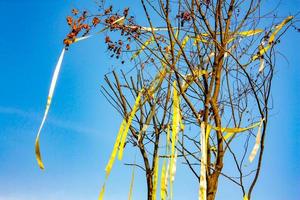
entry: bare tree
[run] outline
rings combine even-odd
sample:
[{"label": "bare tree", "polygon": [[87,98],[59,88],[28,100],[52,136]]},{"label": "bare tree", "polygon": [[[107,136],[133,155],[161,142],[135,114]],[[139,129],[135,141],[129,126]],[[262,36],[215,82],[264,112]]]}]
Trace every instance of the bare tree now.
[{"label": "bare tree", "polygon": [[[71,30],[64,42],[67,47],[77,41],[92,34],[92,28],[96,30],[100,23],[106,27],[100,31],[111,33],[104,39],[110,55],[133,67],[127,71],[115,72],[105,76],[106,85],[100,89],[110,103],[124,119],[121,125],[111,157],[106,168],[107,178],[117,155],[122,160],[124,146],[130,144],[139,151],[144,164],[131,163],[144,171],[148,189],[147,200],[156,199],[159,160],[166,159],[163,163],[161,175],[161,199],[166,199],[167,194],[172,198],[172,185],[176,171],[176,160],[180,159],[185,166],[189,168],[199,182],[199,199],[215,200],[219,178],[223,176],[240,189],[244,199],[250,199],[261,171],[264,149],[264,144],[269,116],[269,111],[272,107],[270,97],[276,59],[275,47],[286,30],[295,23],[292,16],[281,18],[276,16],[274,11],[261,15],[261,1],[257,0],[214,0],[195,0],[159,1],[141,0],[141,5],[149,23],[143,26],[137,23],[134,17],[129,15],[129,7],[120,12],[114,12],[112,6],[105,9],[102,4],[99,13],[93,14],[84,11],[72,10],[74,16],[66,17]],[[229,173],[223,169],[224,165],[231,166]],[[273,21],[267,20],[272,15]]]}]

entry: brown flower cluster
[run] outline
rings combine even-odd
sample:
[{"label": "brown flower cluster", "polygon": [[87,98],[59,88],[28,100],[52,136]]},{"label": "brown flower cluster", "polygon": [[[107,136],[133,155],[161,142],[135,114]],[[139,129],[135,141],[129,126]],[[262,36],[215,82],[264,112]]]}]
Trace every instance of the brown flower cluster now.
[{"label": "brown flower cluster", "polygon": [[[105,42],[107,45],[107,50],[111,52],[111,57],[115,57],[116,59],[120,58],[123,51],[130,51],[131,47],[130,43],[134,37],[134,39],[135,39],[140,37],[141,33],[141,27],[136,25],[134,21],[134,17],[132,16],[128,16],[129,14],[129,8],[125,8],[123,11],[122,16],[118,14],[112,14],[104,20],[104,25],[108,28],[109,32],[119,32],[121,37],[116,41],[113,41],[111,37],[106,35]],[[106,13],[112,13],[112,7],[110,7],[110,8],[106,10]],[[124,20],[120,21],[119,21],[121,17],[124,17]],[[114,22],[118,21],[118,23]],[[124,61],[121,62],[124,63]]]},{"label": "brown flower cluster", "polygon": [[[136,25],[134,16],[129,16],[129,8],[125,8],[120,12],[113,12],[113,7],[109,6],[107,9],[103,9],[102,13],[92,15],[87,13],[87,11],[80,12],[76,9],[72,9],[72,16],[67,16],[66,19],[67,23],[70,28],[70,32],[69,32],[64,40],[64,43],[67,47],[76,41],[76,38],[80,37],[85,36],[94,29],[96,29],[100,23],[104,26],[99,30],[106,30],[108,36],[106,36],[105,41],[108,51],[112,53],[110,57],[120,58],[123,51],[130,51],[131,47],[130,42],[134,39],[139,38],[142,33],[140,26]],[[112,38],[116,35],[112,35],[113,32],[117,32],[120,33],[120,37],[114,42]],[[121,18],[125,18],[122,21]],[[121,62],[124,63],[124,61]]]},{"label": "brown flower cluster", "polygon": [[[87,34],[90,30],[91,28],[89,24],[87,22],[86,24],[87,15],[88,15],[87,11],[83,11],[81,15],[79,15],[79,11],[77,9],[73,9],[72,12],[73,16],[67,16],[66,19],[67,23],[69,26],[71,30],[70,31],[67,35],[68,36],[64,39],[64,43],[67,47],[68,46],[73,43],[80,32],[84,31],[83,36]],[[93,25],[99,23],[99,22],[93,20]]]},{"label": "brown flower cluster", "polygon": [[184,26],[184,23],[187,22],[188,22],[192,19],[191,14],[189,11],[185,11],[180,14],[176,16],[176,17],[180,19],[181,23],[181,26]]}]

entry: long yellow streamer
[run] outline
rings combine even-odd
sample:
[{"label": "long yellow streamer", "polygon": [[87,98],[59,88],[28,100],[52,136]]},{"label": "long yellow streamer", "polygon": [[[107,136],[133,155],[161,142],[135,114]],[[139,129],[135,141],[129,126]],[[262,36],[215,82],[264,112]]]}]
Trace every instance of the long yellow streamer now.
[{"label": "long yellow streamer", "polygon": [[[228,39],[228,43],[229,43],[236,39],[236,36],[247,37],[255,35],[263,32],[263,30],[261,29],[256,29],[252,30],[244,31],[239,32],[229,40]],[[204,34],[201,34],[194,38],[195,39],[194,44],[195,45],[199,42],[205,43],[209,43],[208,40],[204,39],[204,38],[209,36],[210,35],[206,33],[202,33]],[[221,33],[216,33],[219,34]]]},{"label": "long yellow streamer", "polygon": [[205,43],[209,43],[209,41],[204,38],[209,36],[209,34],[205,33],[201,33],[203,34],[200,34],[195,37],[193,37],[194,41],[193,45],[195,46],[200,42]]},{"label": "long yellow streamer", "polygon": [[172,199],[173,189],[173,180],[175,175],[176,169],[175,163],[176,161],[175,148],[179,126],[180,108],[179,109],[180,103],[179,96],[177,90],[177,85],[175,80],[173,83],[173,110],[172,129],[172,136],[171,151],[171,155],[170,174],[170,187],[171,197]]},{"label": "long yellow streamer", "polygon": [[105,170],[106,174],[104,183],[101,190],[98,200],[102,200],[105,192],[105,188],[106,182],[109,176],[117,154],[118,150],[120,146],[122,135],[126,126],[127,125],[125,120],[123,120],[118,132],[116,141],[114,145],[113,150],[111,154],[110,158],[106,166]]},{"label": "long yellow streamer", "polygon": [[151,109],[151,111],[149,115],[148,115],[145,123],[143,124],[142,129],[138,137],[139,137],[138,140],[142,139],[140,138],[144,132],[148,129],[150,123],[153,117],[156,112],[156,105],[154,104]]},{"label": "long yellow streamer", "polygon": [[135,166],[133,166],[132,173],[131,181],[130,186],[129,195],[128,196],[128,200],[132,200],[133,192],[134,179],[135,177],[134,178],[135,172]]},{"label": "long yellow streamer", "polygon": [[230,135],[223,137],[227,139],[228,138],[234,133],[237,133],[246,131],[254,128],[260,125],[261,123],[262,122],[258,122],[248,127],[242,128],[233,128],[217,127],[211,126],[212,129],[223,132],[226,132]]},{"label": "long yellow streamer", "polygon": [[[129,128],[131,124],[133,118],[138,109],[140,104],[144,104],[140,102],[141,100],[141,96],[144,90],[142,90],[139,94],[136,100],[127,122],[126,121],[125,119],[123,120],[119,130],[115,144],[111,155],[108,163],[105,170],[106,171],[106,175],[108,176],[110,172],[114,162],[116,155],[119,149],[118,159],[119,157],[120,161],[122,159],[124,146]],[[151,90],[149,88],[149,92],[154,93],[159,86],[161,85],[166,73],[164,69],[162,72],[158,72],[154,81],[152,82],[150,86]],[[148,127],[143,127],[143,130],[147,128]]]},{"label": "long yellow streamer", "polygon": [[78,38],[75,38],[75,41],[73,42],[78,42],[89,38],[93,36],[91,35],[87,36],[81,37]]},{"label": "long yellow streamer", "polygon": [[[98,200],[103,200],[105,191],[106,184],[104,183],[102,187],[99,195]],[[106,182],[106,181],[105,180],[105,182]]]},{"label": "long yellow streamer", "polygon": [[[164,160],[161,173],[161,183],[160,194],[161,200],[166,200],[167,194],[168,185],[168,181],[169,173],[170,161],[168,158],[168,165],[166,169],[166,160]],[[167,155],[170,151],[170,126],[168,123],[167,128],[166,145],[166,153]]]},{"label": "long yellow streamer", "polygon": [[247,37],[255,35],[263,32],[265,30],[259,29],[255,29],[253,30],[243,31],[238,33],[238,35],[245,37]]},{"label": "long yellow streamer", "polygon": [[173,83],[173,112],[172,129],[172,153],[174,153],[175,147],[177,136],[178,131],[178,127],[180,120],[180,107],[179,109],[180,103],[179,96],[177,90],[177,85],[175,80]]},{"label": "long yellow streamer", "polygon": [[[154,27],[150,28],[152,27],[141,27],[142,32],[143,31],[152,32],[152,28],[154,32],[155,31],[166,31],[169,29],[166,27],[159,27],[161,28]],[[175,27],[171,28],[174,29],[178,29]]]},{"label": "long yellow streamer", "polygon": [[[176,149],[174,155],[172,155],[170,165],[170,169],[169,167],[170,173],[170,179],[169,177],[170,183],[170,199],[172,200],[173,198],[173,185],[175,178],[177,167],[176,162],[177,164],[177,151]],[[172,161],[172,157],[173,159],[173,164],[171,163]],[[171,167],[172,164],[172,169]]]},{"label": "long yellow streamer", "polygon": [[146,47],[154,41],[154,37],[152,36],[147,40],[146,41],[143,45],[142,43],[141,49],[140,49],[134,53],[134,54],[131,58],[131,60],[135,59]]},{"label": "long yellow streamer", "polygon": [[255,158],[260,146],[261,138],[261,130],[263,123],[264,119],[263,121],[262,119],[259,125],[258,131],[256,137],[256,141],[251,153],[249,157],[249,162],[251,163],[254,159]]},{"label": "long yellow streamer", "polygon": [[118,149],[120,145],[120,143],[122,136],[124,130],[126,125],[126,121],[124,120],[123,120],[118,132],[116,141],[114,145],[113,150],[111,154],[110,158],[107,165],[106,166],[105,170],[106,174],[106,177],[108,177],[110,173],[115,160],[116,155],[118,151]]},{"label": "long yellow streamer", "polygon": [[168,123],[167,128],[167,150],[169,153],[170,147],[170,126]]},{"label": "long yellow streamer", "polygon": [[198,200],[206,200],[207,192],[206,172],[207,164],[207,142],[205,128],[205,123],[202,122],[201,125],[201,133],[200,137],[201,149],[201,161],[200,178],[199,196]]},{"label": "long yellow streamer", "polygon": [[236,36],[245,37],[249,37],[263,32],[263,30],[261,29],[253,29],[255,30],[251,30],[239,32],[234,36],[230,39],[229,39],[227,43],[229,43],[233,41],[238,37]]},{"label": "long yellow streamer", "polygon": [[169,180],[171,183],[170,172],[169,174],[170,168],[170,158],[168,161],[167,169],[166,167],[165,178],[166,190],[166,194],[168,197],[168,185],[169,181],[168,183]]},{"label": "long yellow streamer", "polygon": [[275,38],[275,37],[282,28],[295,17],[292,16],[290,16],[288,17],[281,22],[277,27],[276,25],[274,32],[270,35],[268,43],[268,45],[264,47],[260,48],[260,49],[257,54],[252,57],[252,61],[253,61],[259,58],[263,55],[270,49],[274,42]]},{"label": "long yellow streamer", "polygon": [[[258,72],[260,73],[264,70],[265,66],[265,61],[263,57],[261,57],[259,58],[260,62],[260,66]],[[263,45],[262,46],[263,48]]]},{"label": "long yellow streamer", "polygon": [[269,39],[269,43],[270,43],[274,42],[276,34],[289,22],[294,18],[293,16],[289,16],[285,19],[284,20],[284,21],[279,24],[279,25],[275,27],[275,30],[273,34],[272,33]]},{"label": "long yellow streamer", "polygon": [[222,127],[220,128],[214,127],[208,124],[207,125],[211,128],[218,131],[221,130],[221,132],[227,132],[227,134],[222,138],[225,140],[226,140],[232,136],[237,133],[243,132],[254,128],[260,125],[261,123],[262,122],[258,122],[248,127],[244,128],[222,128]]},{"label": "long yellow streamer", "polygon": [[162,64],[163,68],[157,73],[153,81],[152,81],[148,90],[148,95],[151,97],[153,97],[154,94],[158,89],[161,85],[167,73],[168,72],[165,64],[163,62]]},{"label": "long yellow streamer", "polygon": [[172,155],[171,160],[171,164],[170,169],[172,172],[172,169],[174,162],[175,148],[177,137],[179,121],[179,99],[177,91],[176,81],[174,81],[173,84],[173,111],[172,128],[172,136],[171,153]]},{"label": "long yellow streamer", "polygon": [[53,76],[51,82],[47,100],[46,106],[43,118],[37,133],[35,144],[35,151],[36,157],[38,164],[41,169],[44,169],[44,165],[42,161],[40,150],[39,140],[41,131],[43,127],[46,120],[51,103],[55,88],[58,77],[62,63],[63,58],[65,53],[65,48],[63,48],[55,68]]},{"label": "long yellow streamer", "polygon": [[164,160],[161,173],[160,187],[161,185],[160,192],[160,196],[161,200],[166,200],[167,187],[167,183],[165,182],[166,176],[166,161]]},{"label": "long yellow streamer", "polygon": [[158,180],[158,175],[159,163],[159,159],[158,152],[155,158],[155,162],[154,162],[155,164],[153,174],[154,174],[153,179],[153,185],[152,196],[152,200],[156,200],[156,195]]},{"label": "long yellow streamer", "polygon": [[[181,45],[182,49],[184,49],[187,43],[190,38],[190,36],[186,35],[188,36],[184,36],[186,37],[184,38]],[[176,64],[180,58],[180,57],[182,53],[182,52],[180,49],[176,57]]]},{"label": "long yellow streamer", "polygon": [[141,91],[136,99],[136,100],[131,112],[123,132],[121,140],[119,149],[118,158],[120,160],[122,160],[124,147],[127,136],[129,129],[129,128],[131,125],[133,119],[140,105],[140,100],[142,95],[142,91]]},{"label": "long yellow streamer", "polygon": [[207,73],[207,71],[205,70],[199,70],[197,69],[193,71],[193,74],[189,74],[184,77],[184,83],[183,81],[181,88],[182,86],[182,91],[185,92],[192,83],[198,78],[203,75]]},{"label": "long yellow streamer", "polygon": [[[35,142],[35,151],[36,157],[38,164],[41,169],[44,169],[44,165],[42,161],[40,149],[39,140],[41,131],[47,118],[48,113],[50,108],[51,103],[55,88],[58,77],[62,63],[65,52],[65,48],[63,48],[63,49],[60,56],[55,68],[54,74],[53,74],[48,95],[46,106],[43,118],[39,128],[38,131]],[[79,37],[81,38],[76,38],[74,42],[76,42],[90,38],[93,35],[88,35],[90,36]],[[113,24],[118,23],[124,20],[125,18],[126,17],[122,17],[120,18],[111,24]],[[103,28],[105,29],[100,30],[97,34],[102,32],[108,28],[108,27]]]}]

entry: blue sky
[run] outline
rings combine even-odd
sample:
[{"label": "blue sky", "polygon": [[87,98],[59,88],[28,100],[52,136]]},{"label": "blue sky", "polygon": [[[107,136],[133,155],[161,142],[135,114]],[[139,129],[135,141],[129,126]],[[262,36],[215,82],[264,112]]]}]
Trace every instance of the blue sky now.
[{"label": "blue sky", "polygon": [[[33,0],[0,0],[1,32],[0,43],[0,154],[0,200],[91,200],[97,198],[104,176],[104,168],[110,154],[121,119],[100,93],[100,86],[103,82],[103,76],[112,66],[103,44],[103,36],[96,37],[74,45],[65,57],[49,116],[41,137],[41,147],[46,168],[45,172],[39,170],[34,157],[34,145],[35,137],[43,112],[52,73],[62,47],[62,41],[67,31],[65,17],[74,6],[82,7],[93,5],[93,1],[45,0],[41,1]],[[300,122],[300,109],[298,104],[300,96],[300,79],[299,56],[300,34],[290,30],[284,38],[278,48],[283,52],[289,63],[279,56],[273,88],[273,95],[274,107],[269,125],[269,131],[266,141],[265,159],[262,173],[254,193],[255,200],[271,199],[276,200],[288,199],[293,200],[299,200],[300,178]],[[106,200],[126,199],[132,170],[118,162],[114,167],[107,187]],[[196,199],[198,187],[194,182],[186,182],[192,176],[188,170],[179,168],[175,184],[175,199]],[[295,13],[300,7],[300,0],[294,0],[283,3],[280,8],[280,13],[284,14]],[[137,172],[137,184],[134,190],[134,199],[141,199],[145,193],[145,185],[143,179],[142,172]],[[220,188],[221,199],[237,199],[241,195],[236,193],[230,187],[225,185]],[[124,162],[132,162],[132,156],[125,157]],[[134,9],[137,1],[129,0]],[[134,153],[127,150],[127,154]],[[132,12],[140,14],[137,10]],[[266,1],[267,4],[274,1]]]}]

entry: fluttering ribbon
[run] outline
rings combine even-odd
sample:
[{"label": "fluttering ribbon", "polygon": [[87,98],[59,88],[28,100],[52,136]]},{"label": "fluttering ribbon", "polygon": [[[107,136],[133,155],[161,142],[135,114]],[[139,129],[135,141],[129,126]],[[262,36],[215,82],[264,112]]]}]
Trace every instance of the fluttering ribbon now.
[{"label": "fluttering ribbon", "polygon": [[182,91],[185,92],[186,92],[186,91],[191,84],[198,78],[203,75],[209,73],[205,70],[201,70],[195,69],[197,70],[193,70],[193,74],[189,74],[184,77],[184,80],[182,84],[181,85]]},{"label": "fluttering ribbon", "polygon": [[170,174],[170,185],[171,197],[172,199],[173,184],[173,180],[172,180],[175,175],[176,169],[176,161],[175,148],[177,140],[178,130],[179,132],[180,118],[180,99],[177,90],[177,85],[175,80],[173,83],[173,109],[172,128],[171,155]]},{"label": "fluttering ribbon", "polygon": [[156,200],[156,194],[158,182],[158,178],[159,162],[159,155],[157,151],[157,154],[155,158],[153,173],[153,181],[152,196],[152,200]]},{"label": "fluttering ribbon", "polygon": [[[263,57],[264,56],[260,56],[259,61],[260,59],[260,66],[258,72],[259,70],[259,73],[263,72],[263,71],[265,67],[265,61]],[[262,41],[261,44],[260,48],[259,46],[260,49],[264,48],[264,41]]]},{"label": "fluttering ribbon", "polygon": [[[213,129],[217,131],[225,132],[229,133],[223,137],[225,138],[223,139],[227,139],[230,137],[235,133],[243,132],[254,128],[258,126],[259,126],[258,131],[256,137],[256,142],[251,153],[249,157],[249,162],[253,161],[258,151],[260,145],[261,137],[261,130],[264,119],[261,119],[260,122],[254,124],[248,127],[244,128],[230,128],[214,127],[207,123],[202,122],[201,125],[200,141],[201,145],[201,160],[200,177],[199,196],[198,200],[206,200],[207,194],[206,169],[207,171],[207,144],[209,136],[211,129]],[[244,199],[245,200],[249,199],[248,198],[245,194]],[[206,132],[205,130],[206,127]]]},{"label": "fluttering ribbon", "polygon": [[142,129],[139,134],[138,137],[138,141],[142,140],[141,139],[142,134],[147,130],[154,115],[156,111],[155,107],[156,108],[155,104],[154,104],[151,109],[150,113],[147,117],[146,122],[143,124]]},{"label": "fluttering ribbon", "polygon": [[103,200],[104,199],[104,195],[106,186],[106,183],[104,183],[101,188],[101,189],[98,200]]},{"label": "fluttering ribbon", "polygon": [[[147,98],[147,95],[145,96],[144,101],[140,101],[143,94],[147,91],[150,96],[160,87],[164,78],[166,74],[166,70],[159,71],[155,78],[150,85],[148,90],[144,89],[142,89],[139,93],[138,97],[136,98],[135,103],[128,119],[128,123],[124,118],[121,124],[113,150],[108,163],[105,170],[108,176],[110,172],[112,167],[117,153],[119,148],[119,152],[118,157],[120,161],[122,159],[124,146],[128,132],[130,126],[134,116],[140,106],[144,104]],[[146,124],[149,123],[155,112],[155,109],[151,111],[150,116],[146,119]],[[143,125],[142,131],[146,131],[148,127],[148,125],[144,126]]]},{"label": "fluttering ribbon", "polygon": [[264,119],[263,118],[260,122],[256,136],[256,141],[254,146],[250,154],[249,159],[250,164],[254,159],[256,156],[260,146],[261,138],[261,131]]},{"label": "fluttering ribbon", "polygon": [[[135,103],[133,107],[127,122],[124,118],[119,129],[115,143],[110,157],[105,169],[106,175],[105,181],[103,185],[104,186],[105,186],[106,179],[107,180],[113,166],[117,154],[118,152],[118,159],[121,160],[123,155],[124,145],[125,144],[129,129],[131,125],[134,116],[138,109],[145,103],[149,96],[153,96],[153,95],[161,85],[167,72],[165,67],[160,71],[159,71],[155,77],[155,78],[151,83],[148,89],[143,88],[139,93],[138,97],[136,98]],[[147,123],[148,124],[153,116],[155,112],[155,108],[151,111],[150,115],[146,121],[146,126],[142,126],[142,131],[141,133],[147,129],[148,127]],[[143,101],[142,102],[141,97],[144,95],[142,94],[146,94]],[[102,187],[104,191],[105,187]]]},{"label": "fluttering ribbon", "polygon": [[225,132],[228,133],[224,136],[223,137],[224,140],[226,140],[232,136],[237,133],[243,132],[254,128],[258,127],[258,130],[256,136],[256,141],[254,146],[250,154],[249,159],[250,164],[254,159],[258,151],[260,146],[261,136],[261,131],[264,119],[261,119],[260,121],[249,126],[244,128],[235,128],[215,127],[208,124],[207,125],[213,129],[217,131]]},{"label": "fluttering ribbon", "polygon": [[206,200],[207,198],[207,182],[206,178],[207,170],[207,144],[211,128],[211,126],[202,122],[200,126],[201,130],[200,134],[201,152],[201,157],[200,176],[199,191],[199,195],[198,199],[201,200]]},{"label": "fluttering ribbon", "polygon": [[222,138],[226,140],[227,139],[233,135],[234,134],[246,131],[254,128],[260,125],[261,124],[261,120],[260,122],[255,123],[247,127],[242,128],[242,127],[231,128],[227,127],[215,127],[210,125],[212,129],[216,130],[217,131],[221,131],[222,133],[224,132],[228,133]]},{"label": "fluttering ribbon", "polygon": [[167,188],[167,184],[166,177],[168,173],[166,173],[166,161],[164,160],[162,167],[161,174],[160,187],[161,185],[160,192],[160,196],[161,200],[166,200]]},{"label": "fluttering ribbon", "polygon": [[[50,86],[49,92],[47,100],[46,107],[42,121],[38,130],[38,131],[35,142],[35,151],[36,159],[38,164],[41,169],[44,169],[44,165],[42,161],[41,153],[40,149],[39,140],[42,129],[47,118],[55,88],[56,84],[59,74],[66,48],[64,47],[57,63],[55,69]],[[119,141],[114,145],[118,147],[114,149],[108,164],[107,165],[105,170],[106,172],[106,176],[105,181],[101,189],[98,200],[103,200],[105,191],[106,184],[106,180],[107,180],[109,175],[119,146],[115,145],[118,144],[123,143],[122,132],[124,128],[126,132],[127,126],[129,124],[122,123],[122,124],[119,131],[120,132],[117,137],[117,141]],[[81,38],[76,38],[73,43],[75,43],[89,38],[95,35],[87,35],[89,36],[79,37]],[[125,18],[126,17],[122,17],[111,23],[113,24],[117,23],[121,23]],[[95,34],[99,34],[103,32],[109,28],[105,27],[98,32]],[[120,154],[121,157],[122,155],[123,148]]]},{"label": "fluttering ribbon", "polygon": [[128,118],[128,120],[124,119],[123,120],[120,127],[118,132],[116,141],[114,145],[113,150],[111,154],[110,158],[107,165],[105,169],[106,173],[107,178],[109,175],[116,157],[118,151],[118,159],[121,160],[123,155],[124,146],[128,132],[132,122],[133,118],[134,117],[139,106],[142,94],[142,92],[140,92],[137,98]]},{"label": "fluttering ribbon", "polygon": [[111,154],[110,158],[106,166],[105,171],[106,173],[105,180],[102,187],[98,200],[103,200],[104,195],[105,191],[105,186],[109,176],[117,154],[118,153],[118,159],[122,159],[124,147],[128,132],[132,122],[134,116],[139,106],[142,94],[143,91],[139,92],[139,93],[128,119],[128,121],[125,120],[127,119],[123,119],[123,120],[120,127],[118,132],[116,141],[114,145],[113,150]]},{"label": "fluttering ribbon", "polygon": [[[61,53],[55,68],[52,78],[48,95],[46,106],[42,120],[42,121],[39,127],[35,142],[35,153],[37,162],[40,168],[40,169],[44,169],[44,165],[43,163],[41,154],[39,141],[41,132],[47,118],[48,113],[50,108],[53,96],[55,89],[56,84],[60,71],[65,53],[66,49],[66,47],[64,47]],[[73,43],[81,41],[89,38],[93,36],[94,35],[88,35],[90,36],[85,36],[78,38],[75,39]],[[122,17],[111,23],[113,24],[122,22],[125,18],[126,17]],[[95,34],[99,34],[105,31],[108,27],[105,27],[97,33]]]},{"label": "fluttering ribbon", "polygon": [[271,47],[273,44],[275,40],[275,37],[282,28],[295,17],[291,16],[290,16],[288,17],[282,21],[279,25],[275,26],[275,28],[272,34],[270,35],[267,46],[260,48],[256,55],[255,54],[252,58],[252,62],[253,61],[259,58],[265,54]]},{"label": "fluttering ribbon", "polygon": [[128,132],[131,125],[133,119],[140,105],[140,102],[143,91],[141,91],[136,99],[135,103],[130,114],[129,119],[128,117],[128,122],[125,122],[124,132],[122,134],[121,142],[120,142],[118,158],[120,160],[122,160],[124,147]]},{"label": "fluttering ribbon", "polygon": [[135,59],[141,52],[143,52],[144,49],[153,42],[154,42],[154,37],[152,36],[147,40],[146,41],[144,44],[143,43],[140,49],[134,53],[132,57],[131,56],[131,60]]},{"label": "fluttering ribbon", "polygon": [[[182,49],[184,49],[186,45],[190,38],[190,36],[188,35],[186,36],[185,36],[181,44]],[[182,54],[182,50],[179,50],[178,54],[177,54],[175,62],[177,63],[179,61],[180,57]]]},{"label": "fluttering ribbon", "polygon": [[[264,31],[261,29],[253,29],[255,30],[251,30],[238,32],[234,35],[233,35],[231,39],[226,42],[229,43],[236,39],[238,36],[241,37],[248,37],[258,34],[262,33]],[[195,37],[192,38],[196,39],[194,41],[194,45],[195,45],[199,42],[205,43],[209,43],[210,42],[206,39],[204,38],[211,36],[207,33],[202,33],[200,34]],[[218,32],[217,34],[219,35],[220,33]]]},{"label": "fluttering ribbon", "polygon": [[[178,154],[176,149],[174,155],[172,155],[170,163],[169,174],[170,172],[170,179],[169,177],[170,183],[170,199],[172,200],[173,198],[173,184],[175,180],[175,178],[177,167],[177,158]],[[172,157],[173,159],[173,164],[172,161]],[[172,169],[171,167],[172,165]]]},{"label": "fluttering ribbon", "polygon": [[[167,193],[168,187],[169,174],[170,174],[169,170],[170,166],[170,159],[168,159],[168,164],[166,168],[166,160],[164,160],[161,173],[161,183],[160,194],[161,200],[166,200]],[[166,145],[166,154],[170,153],[170,126],[168,123],[167,128]]]},{"label": "fluttering ribbon", "polygon": [[255,35],[263,32],[263,30],[261,29],[253,29],[255,30],[251,30],[239,32],[236,34],[243,37],[247,37]]},{"label": "fluttering ribbon", "polygon": [[108,177],[110,173],[115,160],[121,140],[122,136],[126,123],[127,122],[123,120],[118,132],[116,140],[114,145],[113,150],[111,154],[110,158],[107,164],[105,169],[106,175],[106,177]]},{"label": "fluttering ribbon", "polygon": [[133,188],[135,176],[135,165],[134,165],[132,170],[132,174],[130,186],[128,198],[128,200],[132,200],[133,192]]},{"label": "fluttering ribbon", "polygon": [[63,59],[65,52],[65,48],[63,48],[55,68],[52,78],[48,95],[46,106],[43,118],[39,128],[38,131],[35,142],[35,151],[36,157],[38,164],[41,169],[44,169],[44,166],[41,155],[39,142],[40,134],[46,120],[50,107],[52,100],[52,99],[56,85],[56,84],[61,67]]},{"label": "fluttering ribbon", "polygon": [[105,169],[106,174],[104,183],[101,190],[99,197],[99,200],[102,200],[104,195],[106,182],[107,181],[114,163],[117,153],[119,153],[118,156],[119,159],[122,159],[124,147],[127,135],[132,122],[134,116],[139,106],[142,94],[143,91],[141,91],[136,99],[135,103],[129,116],[127,122],[124,118],[119,129],[117,136],[117,138],[114,145],[113,150],[110,157]]}]

